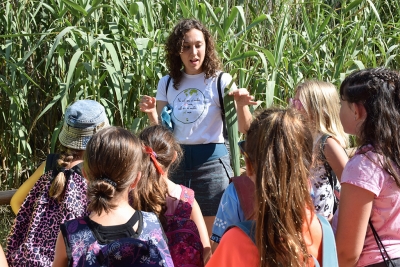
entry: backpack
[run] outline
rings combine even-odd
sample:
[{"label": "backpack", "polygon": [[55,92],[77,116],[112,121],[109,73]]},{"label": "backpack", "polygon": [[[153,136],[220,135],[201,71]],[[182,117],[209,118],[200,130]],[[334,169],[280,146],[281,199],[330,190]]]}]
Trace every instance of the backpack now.
[{"label": "backpack", "polygon": [[95,231],[91,227],[92,223],[87,216],[69,221],[60,227],[67,245],[67,252],[69,259],[69,266],[93,267],[118,266],[153,267],[165,267],[172,266],[172,263],[159,221],[154,213],[139,212],[138,216],[142,217],[143,223],[143,228],[140,234],[134,236],[121,238],[105,243],[98,241]]},{"label": "backpack", "polygon": [[339,204],[340,190],[339,184],[340,186],[340,184],[336,175],[327,161],[325,156],[324,153],[324,147],[327,139],[332,136],[325,134],[321,137],[320,142],[320,159],[323,161],[325,170],[332,190],[334,201],[333,211],[332,214],[336,214],[335,213]]},{"label": "backpack", "polygon": [[176,209],[172,215],[167,216],[167,225],[165,232],[168,239],[168,245],[173,262],[176,267],[195,266],[200,267],[204,267],[203,254],[203,245],[201,241],[199,232],[197,227],[193,220],[190,219],[192,209],[192,205],[194,201],[194,191],[181,185],[182,189],[181,196]]},{"label": "backpack", "polygon": [[[335,239],[331,226],[327,219],[321,215],[315,214],[320,222],[322,229],[322,266],[330,266],[334,267],[339,266],[338,263]],[[255,230],[256,224],[254,220],[250,221],[245,221],[228,227],[225,233],[233,227],[238,227],[252,240],[254,244],[256,244],[255,237]],[[320,267],[320,265],[316,258],[312,256],[314,261],[315,267]]]},{"label": "backpack", "polygon": [[253,218],[255,214],[254,209],[255,199],[254,201],[255,191],[255,185],[253,181],[247,176],[238,176],[230,178],[232,183],[233,183],[238,196],[240,206],[245,216],[246,220],[250,220],[255,218]]},{"label": "backpack", "polygon": [[65,170],[66,180],[63,202],[59,202],[49,196],[49,191],[52,181],[58,173],[57,166],[58,155],[54,154],[49,154],[46,160],[46,170],[34,185],[27,196],[20,208],[17,215],[7,241],[7,259],[10,266],[51,266],[54,259],[55,245],[59,231],[59,225],[68,220],[83,216],[87,214],[86,188],[87,188],[86,182],[82,175],[79,163],[69,170]]}]

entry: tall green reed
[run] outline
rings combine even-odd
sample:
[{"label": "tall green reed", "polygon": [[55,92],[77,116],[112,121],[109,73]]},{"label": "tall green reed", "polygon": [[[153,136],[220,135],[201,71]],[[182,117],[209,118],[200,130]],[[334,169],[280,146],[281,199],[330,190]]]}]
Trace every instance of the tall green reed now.
[{"label": "tall green reed", "polygon": [[234,76],[237,86],[248,88],[264,108],[277,103],[285,105],[287,97],[292,96],[295,85],[305,79],[318,79],[327,80],[339,85],[347,73],[356,69],[383,65],[392,68],[398,68],[400,5],[395,1],[348,0],[344,1],[301,1],[199,0],[143,1],[121,0],[57,0],[23,1],[5,0],[0,5],[0,130],[1,180],[3,188],[18,187],[55,146],[65,107],[76,99],[89,98],[99,100],[105,107],[112,124],[129,128],[135,131],[144,127],[149,121],[138,109],[139,97],[144,94],[154,95],[159,78],[167,73],[164,57],[164,43],[169,33],[178,20],[184,17],[196,17],[211,29],[217,44],[218,52],[224,64],[224,70]]}]

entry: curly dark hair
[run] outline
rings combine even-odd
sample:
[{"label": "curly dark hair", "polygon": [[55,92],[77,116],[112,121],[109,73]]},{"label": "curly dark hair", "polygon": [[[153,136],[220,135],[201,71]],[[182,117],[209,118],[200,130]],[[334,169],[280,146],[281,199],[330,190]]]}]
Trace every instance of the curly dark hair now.
[{"label": "curly dark hair", "polygon": [[367,114],[365,120],[360,127],[357,139],[357,143],[360,147],[368,144],[372,144],[377,153],[381,154],[382,158],[382,166],[389,174],[393,176],[398,187],[400,187],[400,176],[396,169],[400,167],[400,140],[399,136],[400,130],[400,77],[398,72],[384,68],[374,68],[356,71],[350,74],[342,83],[340,89],[340,95],[341,99],[350,103],[356,103],[364,106]]},{"label": "curly dark hair", "polygon": [[207,28],[198,21],[194,19],[183,19],[177,24],[169,36],[167,40],[165,48],[166,56],[166,63],[169,70],[169,74],[173,81],[173,85],[175,89],[178,89],[183,75],[181,71],[183,64],[180,57],[181,52],[185,34],[192,29],[196,29],[202,32],[206,43],[206,47],[205,56],[202,66],[202,68],[205,74],[205,78],[215,77],[217,71],[222,69],[222,65],[217,55],[215,48],[215,44],[213,39],[210,33]]}]

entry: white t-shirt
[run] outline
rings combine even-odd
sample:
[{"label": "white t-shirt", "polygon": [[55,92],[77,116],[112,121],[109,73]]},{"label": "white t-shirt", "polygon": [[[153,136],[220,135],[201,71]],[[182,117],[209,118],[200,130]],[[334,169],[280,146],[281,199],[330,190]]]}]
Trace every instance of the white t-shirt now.
[{"label": "white t-shirt", "polygon": [[[158,84],[156,99],[159,101],[166,101],[172,106],[173,110],[171,116],[174,123],[174,135],[179,144],[197,144],[220,143],[224,143],[223,132],[223,126],[220,103],[217,88],[217,84],[218,76],[205,79],[204,73],[193,75],[189,75],[183,72],[183,77],[180,83],[179,90],[176,90],[173,86],[173,80],[169,83],[168,95],[166,95],[166,86],[168,79],[168,75],[161,78]],[[224,73],[221,78],[221,90],[223,96],[224,88],[231,82],[232,78],[228,73]],[[233,90],[237,85],[232,85]]]}]

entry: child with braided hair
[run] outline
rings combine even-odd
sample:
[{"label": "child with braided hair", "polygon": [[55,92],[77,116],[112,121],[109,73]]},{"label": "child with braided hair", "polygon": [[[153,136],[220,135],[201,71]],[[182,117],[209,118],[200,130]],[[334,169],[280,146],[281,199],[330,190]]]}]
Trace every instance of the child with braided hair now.
[{"label": "child with braided hair", "polygon": [[101,129],[109,126],[104,107],[96,101],[90,100],[78,100],[67,107],[64,117],[64,124],[59,136],[62,149],[61,154],[49,154],[47,159],[17,191],[11,201],[11,206],[17,215],[7,241],[7,259],[10,266],[51,266],[54,258],[54,249],[60,224],[68,220],[85,215],[87,208],[86,194],[87,186],[81,170],[82,157],[88,142],[95,133]]},{"label": "child with braided hair", "polygon": [[398,72],[383,68],[374,68],[356,71],[347,76],[341,85],[340,90],[341,105],[340,118],[345,132],[355,135],[358,146],[358,150],[344,168],[341,179],[341,190],[339,212],[333,217],[333,229],[337,227],[336,236],[338,255],[340,266],[400,266],[400,132],[400,76]]}]

